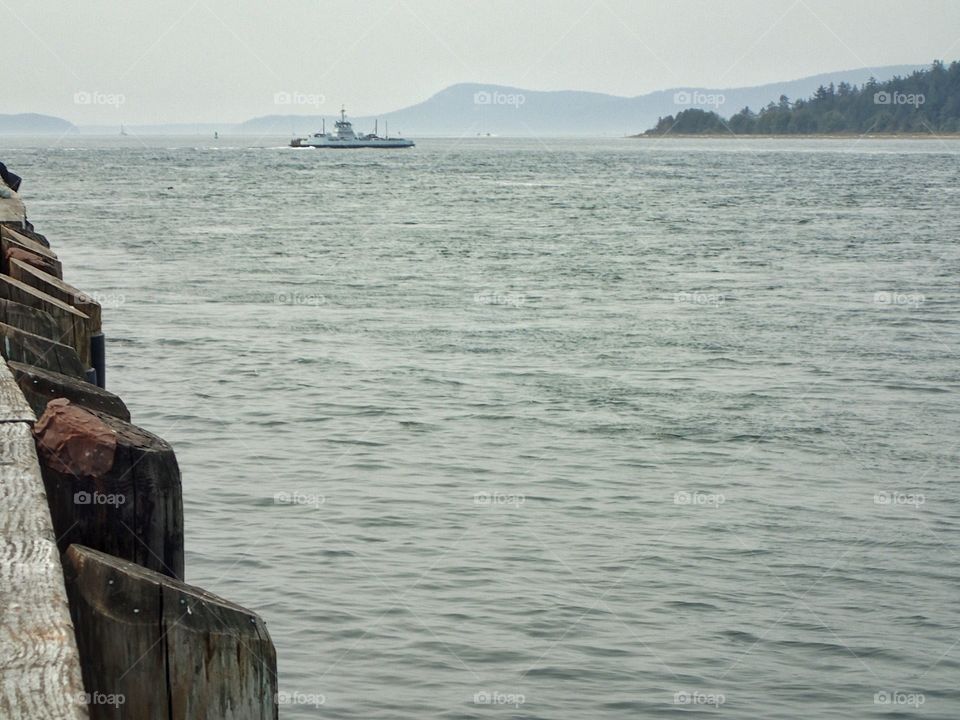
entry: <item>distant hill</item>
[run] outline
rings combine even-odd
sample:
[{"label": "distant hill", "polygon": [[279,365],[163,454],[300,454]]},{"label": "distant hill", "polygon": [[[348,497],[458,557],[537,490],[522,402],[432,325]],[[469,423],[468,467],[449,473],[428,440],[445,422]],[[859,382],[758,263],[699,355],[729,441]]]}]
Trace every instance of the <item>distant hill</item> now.
[{"label": "distant hill", "polygon": [[[659,118],[700,103],[710,103],[731,113],[746,106],[760,108],[784,95],[802,97],[812,94],[821,86],[833,83],[864,84],[871,76],[884,80],[913,72],[922,66],[900,65],[828,73],[785,82],[745,88],[712,89],[687,87],[670,89],[630,98],[580,91],[534,91],[504,86],[471,83],[454,85],[413,106],[380,115],[382,133],[386,120],[392,133],[413,136],[453,136],[487,134],[517,136],[582,135],[623,136],[653,125]],[[319,130],[322,116],[288,115],[270,115],[249,120],[227,131],[251,135],[280,135],[303,134]],[[372,131],[374,117],[351,117],[357,130]],[[328,129],[332,129],[333,115],[326,115]]]},{"label": "distant hill", "polygon": [[755,111],[748,107],[724,120],[720,113],[702,108],[688,108],[674,115],[660,118],[647,135],[682,134],[832,134],[960,132],[960,62],[954,62],[948,67],[938,60],[928,68],[882,81],[871,76],[862,86],[845,81],[838,84],[821,85],[808,97],[792,100],[784,93],[777,101],[762,105]]},{"label": "distant hill", "polygon": [[59,134],[75,132],[79,131],[73,124],[63,119],[46,115],[27,113],[29,114],[0,114],[0,135],[20,135]]}]

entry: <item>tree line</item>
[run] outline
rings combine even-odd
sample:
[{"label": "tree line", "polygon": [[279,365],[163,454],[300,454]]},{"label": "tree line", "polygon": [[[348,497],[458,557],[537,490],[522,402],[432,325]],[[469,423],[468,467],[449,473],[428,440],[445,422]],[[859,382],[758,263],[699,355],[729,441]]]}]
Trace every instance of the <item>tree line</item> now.
[{"label": "tree line", "polygon": [[907,77],[896,77],[883,83],[871,78],[862,87],[843,82],[837,85],[821,86],[810,98],[793,101],[782,94],[778,103],[771,102],[757,113],[746,107],[725,120],[718,113],[700,108],[692,108],[659,119],[655,127],[646,131],[646,135],[727,133],[740,134],[824,134],[858,133],[960,132],[960,62],[954,61],[947,68],[942,61],[935,61],[930,68],[916,71]]}]

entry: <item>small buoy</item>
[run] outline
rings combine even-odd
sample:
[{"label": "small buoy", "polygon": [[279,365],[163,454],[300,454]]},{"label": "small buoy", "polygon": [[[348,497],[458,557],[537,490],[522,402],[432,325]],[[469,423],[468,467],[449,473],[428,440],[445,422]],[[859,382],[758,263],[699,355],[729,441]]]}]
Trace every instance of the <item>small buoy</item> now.
[{"label": "small buoy", "polygon": [[134,614],[138,614],[140,611],[139,609],[135,608],[133,610]]}]

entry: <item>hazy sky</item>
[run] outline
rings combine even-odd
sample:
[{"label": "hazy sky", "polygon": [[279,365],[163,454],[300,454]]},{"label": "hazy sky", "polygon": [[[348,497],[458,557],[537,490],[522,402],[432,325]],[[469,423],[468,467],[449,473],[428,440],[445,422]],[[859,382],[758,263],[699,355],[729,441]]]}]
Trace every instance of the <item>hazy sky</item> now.
[{"label": "hazy sky", "polygon": [[841,69],[960,59],[960,2],[954,0],[360,0],[352,2],[317,0],[41,0],[0,0],[5,46],[0,112],[41,112],[62,116],[78,124],[231,121],[272,113],[334,113],[343,102],[356,115],[392,110],[422,100],[449,84],[470,81],[511,85],[529,89],[582,89],[630,96],[681,85],[728,87],[759,84]]}]

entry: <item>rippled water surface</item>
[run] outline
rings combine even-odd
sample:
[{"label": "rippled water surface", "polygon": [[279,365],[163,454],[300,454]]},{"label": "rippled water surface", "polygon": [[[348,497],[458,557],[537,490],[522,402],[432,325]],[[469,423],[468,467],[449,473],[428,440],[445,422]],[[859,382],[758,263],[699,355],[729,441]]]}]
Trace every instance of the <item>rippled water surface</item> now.
[{"label": "rippled water surface", "polygon": [[58,142],[8,139],[2,158],[22,176],[30,216],[62,256],[67,279],[100,297],[105,306],[110,388],[125,398],[137,422],[173,443],[184,474],[188,580],[261,612],[278,646],[283,718],[659,718],[700,711],[732,718],[960,717],[960,484],[958,478],[960,143],[929,141],[611,141],[423,140],[413,151],[335,153],[281,148],[282,140],[212,140],[64,138]]}]

